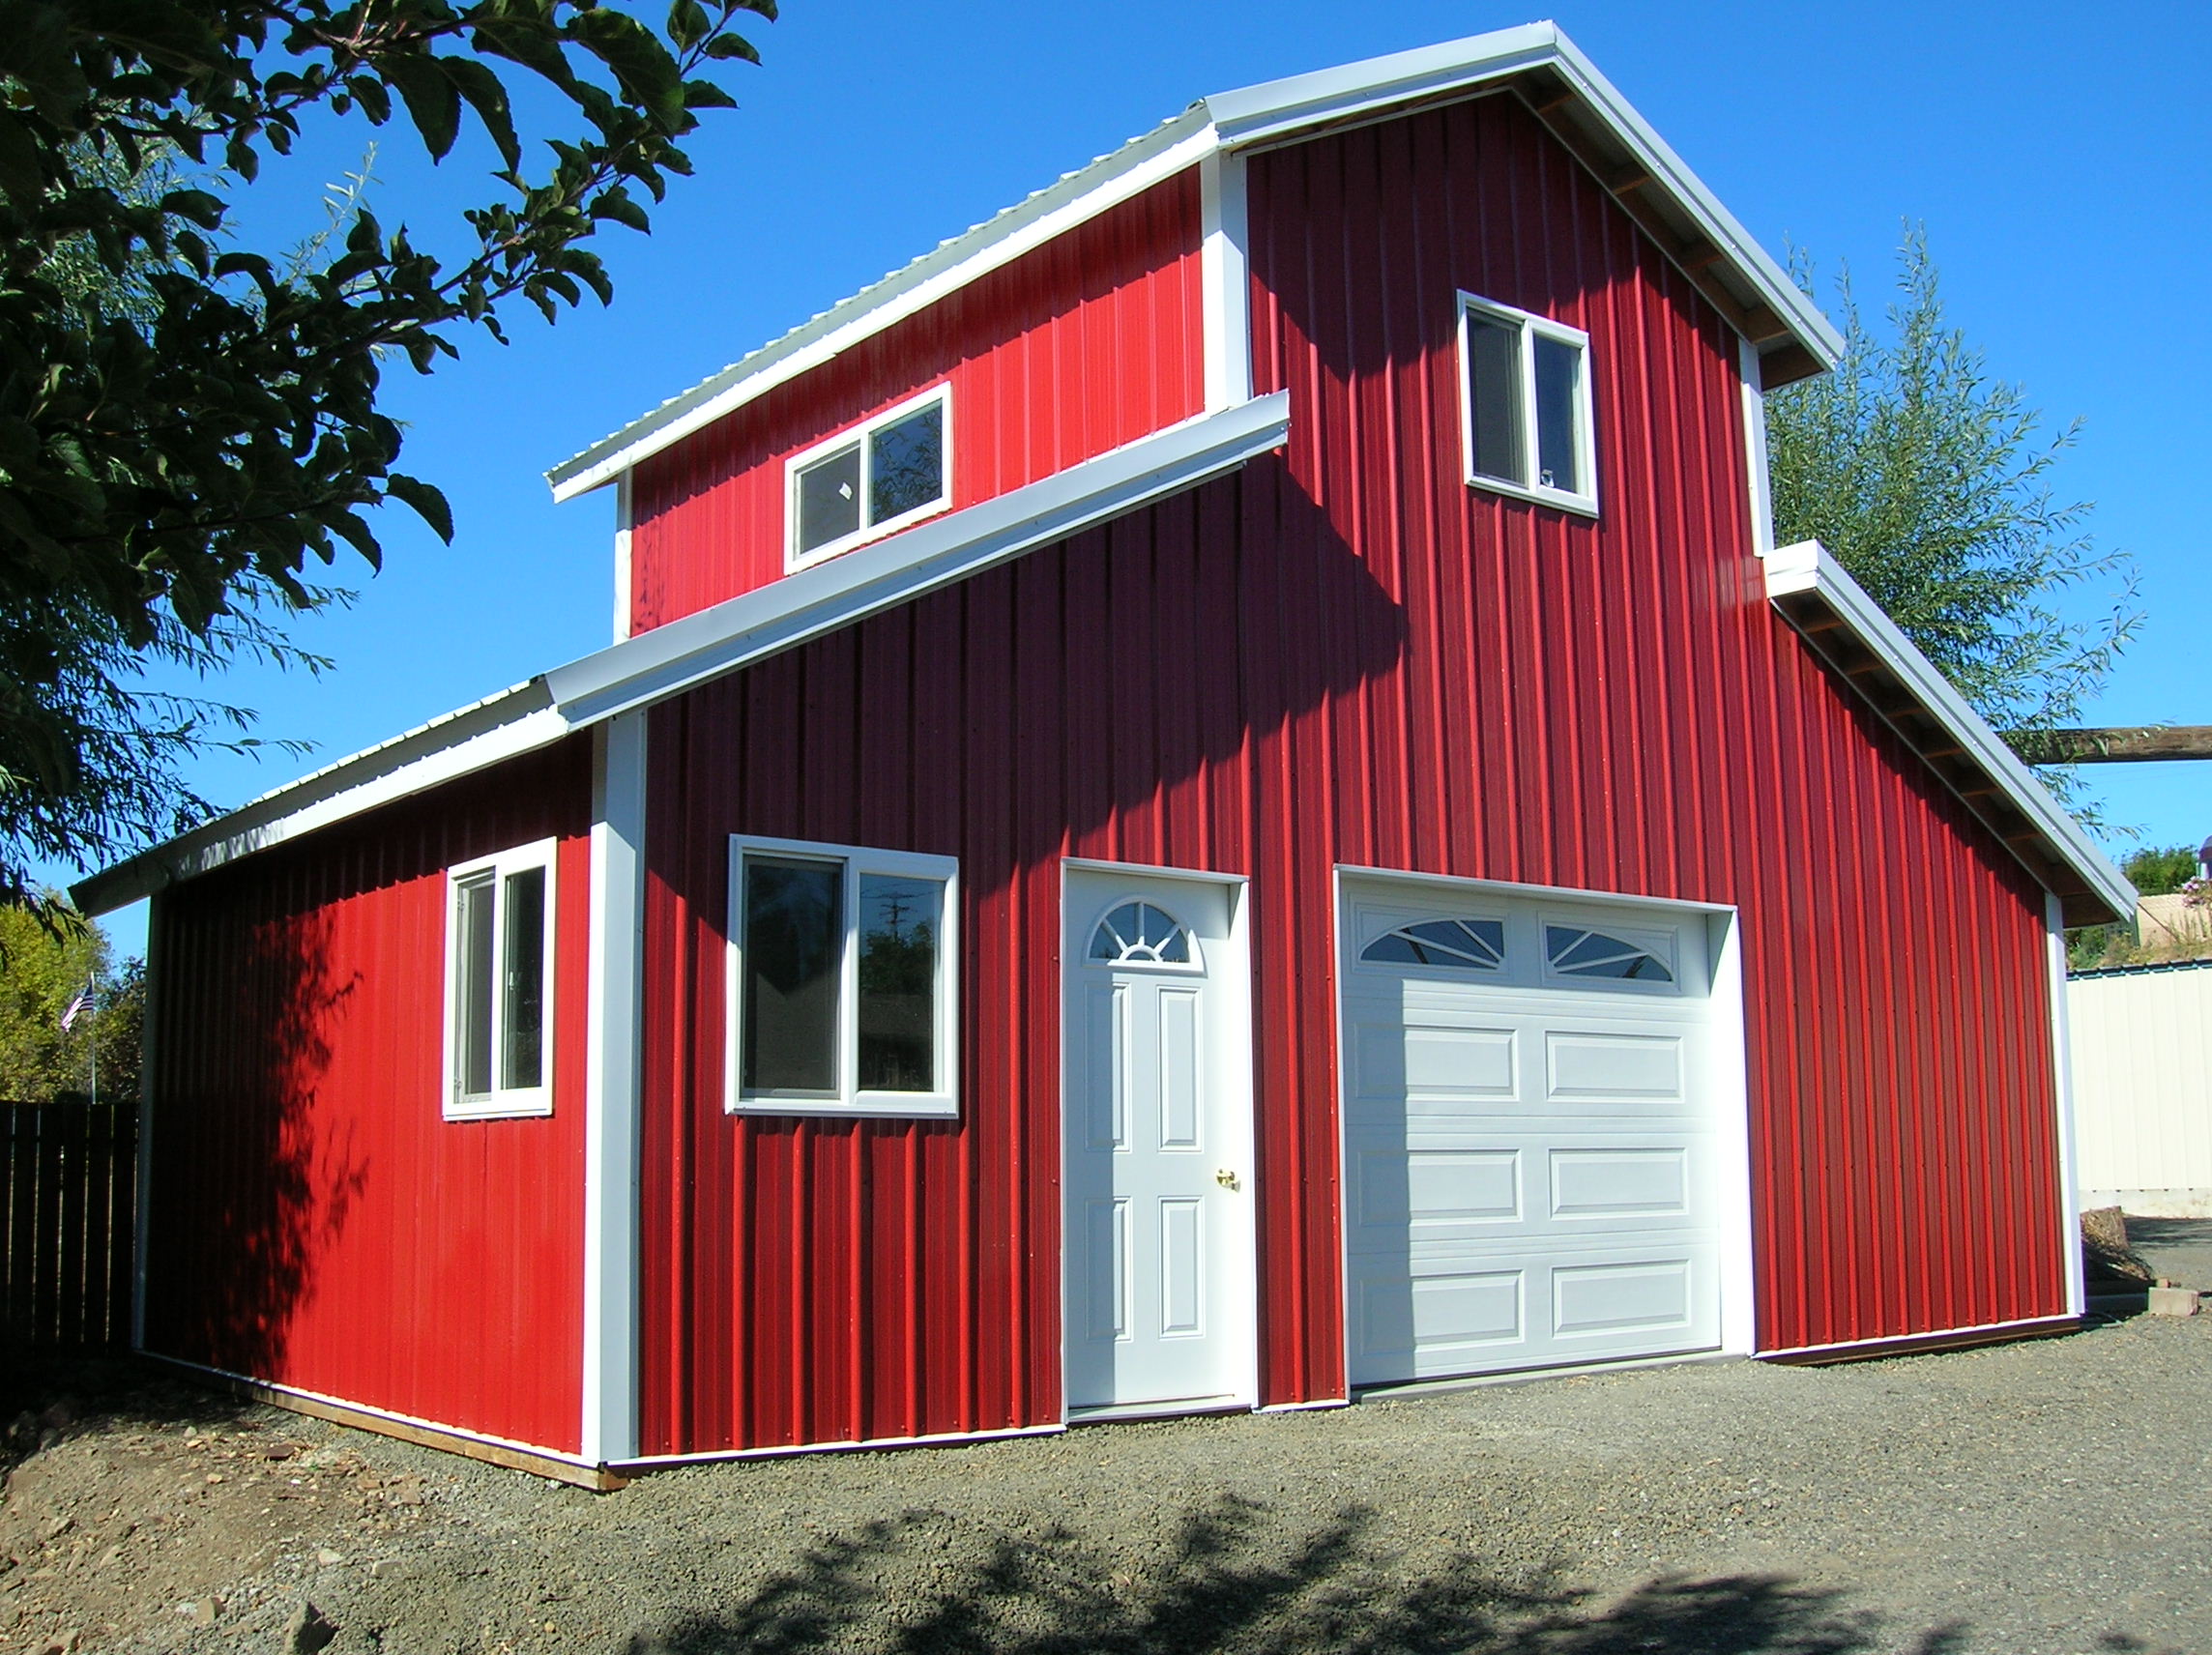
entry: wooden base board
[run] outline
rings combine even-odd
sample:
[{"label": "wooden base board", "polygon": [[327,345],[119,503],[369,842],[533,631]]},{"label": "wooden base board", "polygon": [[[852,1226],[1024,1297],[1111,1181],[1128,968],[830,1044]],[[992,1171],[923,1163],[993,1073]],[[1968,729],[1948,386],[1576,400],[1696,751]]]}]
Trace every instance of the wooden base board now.
[{"label": "wooden base board", "polygon": [[1757,1352],[1759,1360],[1790,1365],[1828,1365],[2059,1336],[2078,1332],[2083,1324],[2081,1318],[2067,1316],[1992,1327],[1916,1335],[1847,1345],[1776,1352]]},{"label": "wooden base board", "polygon": [[319,1419],[597,1492],[609,1492],[626,1487],[632,1478],[606,1468],[588,1466],[553,1456],[411,1421],[150,1352],[138,1352],[139,1360],[167,1373],[205,1386]]}]

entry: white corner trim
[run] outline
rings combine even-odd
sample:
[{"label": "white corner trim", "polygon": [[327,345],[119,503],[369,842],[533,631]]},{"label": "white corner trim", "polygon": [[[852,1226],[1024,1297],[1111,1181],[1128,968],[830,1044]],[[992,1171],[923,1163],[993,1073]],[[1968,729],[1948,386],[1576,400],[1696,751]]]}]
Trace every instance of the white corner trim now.
[{"label": "white corner trim", "polygon": [[2085,1262],[2080,1236],[2081,1197],[2078,1169],[2075,1098],[2073,1089],[2067,963],[2063,905],[2056,894],[2046,892],[2047,953],[2058,1156],[2059,1203],[2058,1206],[2060,1258],[2065,1262],[2068,1315],[2080,1316],[2086,1311]]},{"label": "white corner trim", "polygon": [[1770,601],[1805,593],[1818,596],[1858,642],[1874,653],[1959,743],[1967,758],[1977,765],[2042,834],[2054,854],[2082,877],[2087,886],[2118,915],[2133,915],[2137,902],[2136,889],[2087,837],[2080,826],[2017,757],[2013,751],[1819,542],[1804,541],[1771,551],[1764,565],[1766,592]]},{"label": "white corner trim", "polygon": [[1201,415],[985,503],[947,513],[886,540],[807,566],[771,585],[690,615],[546,674],[545,682],[559,713],[572,724],[588,723],[649,702],[970,576],[1151,500],[1191,486],[1283,444],[1290,424],[1288,392],[1277,392],[1216,414]]},{"label": "white corner trim", "polygon": [[647,719],[642,711],[612,719],[596,731],[593,821],[590,837],[590,944],[587,986],[585,1171],[581,1451],[589,1465],[634,1459],[639,1447],[642,1002]]},{"label": "white corner trim", "polygon": [[279,788],[203,827],[73,885],[72,898],[87,916],[99,915],[245,856],[559,740],[571,725],[550,706],[541,681],[533,681],[442,717]]},{"label": "white corner trim", "polygon": [[1206,410],[1215,412],[1242,403],[1252,396],[1246,170],[1242,155],[1218,151],[1200,162],[1202,218],[1201,275]]},{"label": "white corner trim", "polygon": [[614,541],[614,598],[612,641],[619,643],[631,635],[633,603],[633,572],[634,472],[626,469],[617,479],[616,527]]},{"label": "white corner trim", "polygon": [[1214,137],[1197,105],[932,250],[545,473],[557,504],[600,487],[642,459],[673,444],[773,388],[823,364],[858,343],[1197,163],[1214,148]]},{"label": "white corner trim", "polygon": [[1756,557],[1766,558],[1774,549],[1771,476],[1761,363],[1757,348],[1747,339],[1738,339],[1738,355],[1752,549]]}]

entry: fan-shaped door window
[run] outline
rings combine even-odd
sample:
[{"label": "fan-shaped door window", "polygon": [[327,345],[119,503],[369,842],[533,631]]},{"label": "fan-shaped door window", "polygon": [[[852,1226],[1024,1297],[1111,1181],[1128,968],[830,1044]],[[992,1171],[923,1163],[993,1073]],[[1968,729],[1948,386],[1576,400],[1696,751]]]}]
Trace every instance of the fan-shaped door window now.
[{"label": "fan-shaped door window", "polygon": [[1671,968],[1654,950],[1614,935],[1578,926],[1547,925],[1546,930],[1547,954],[1552,971],[1563,975],[1635,980],[1655,983],[1671,983],[1675,981]]},{"label": "fan-shaped door window", "polygon": [[1097,923],[1089,950],[1090,961],[1105,964],[1194,968],[1200,963],[1195,941],[1187,928],[1167,912],[1147,901],[1136,900],[1119,904]]},{"label": "fan-shaped door window", "polygon": [[1504,926],[1501,920],[1486,918],[1441,918],[1407,923],[1373,940],[1360,953],[1365,962],[1489,972],[1500,971],[1504,962]]}]

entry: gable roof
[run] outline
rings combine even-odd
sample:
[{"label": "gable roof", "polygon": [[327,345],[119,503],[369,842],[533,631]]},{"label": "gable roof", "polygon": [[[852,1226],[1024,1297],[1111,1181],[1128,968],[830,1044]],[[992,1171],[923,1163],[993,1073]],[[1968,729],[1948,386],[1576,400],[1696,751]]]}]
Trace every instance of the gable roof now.
[{"label": "gable roof", "polygon": [[1759,351],[1767,387],[1823,370],[1840,359],[1844,342],[1812,303],[1555,23],[1539,22],[1205,97],[1160,126],[933,249],[548,471],[557,501],[602,487],[647,457],[1076,225],[1208,158],[1289,142],[1412,109],[1506,89],[1520,96]]},{"label": "gable roof", "polygon": [[96,916],[247,855],[487,768],[968,577],[1222,474],[1284,443],[1289,425],[1289,393],[1281,392],[1180,422],[1020,488],[790,574],[771,584],[574,660],[278,788],[204,826],[77,883],[71,893],[80,912]]},{"label": "gable roof", "polygon": [[1815,540],[1772,551],[1765,560],[1765,590],[1776,610],[1803,634],[1813,651],[1842,675],[2047,889],[2060,897],[2068,926],[2132,919],[2139,899],[2131,883],[2091,842],[2079,824],[1922,652],[1917,649],[1829,553]]}]

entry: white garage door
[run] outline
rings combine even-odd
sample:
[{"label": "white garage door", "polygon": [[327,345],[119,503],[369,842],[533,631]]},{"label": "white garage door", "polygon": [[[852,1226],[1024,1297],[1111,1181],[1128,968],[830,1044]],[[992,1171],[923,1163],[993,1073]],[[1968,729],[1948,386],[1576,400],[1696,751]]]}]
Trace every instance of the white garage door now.
[{"label": "white garage door", "polygon": [[1705,919],[1699,912],[1411,894],[1427,887],[1379,886],[1370,898],[1347,881],[1343,969],[1348,1311],[1352,1382],[1361,1384],[1697,1351],[1721,1344],[1719,1145]]}]

